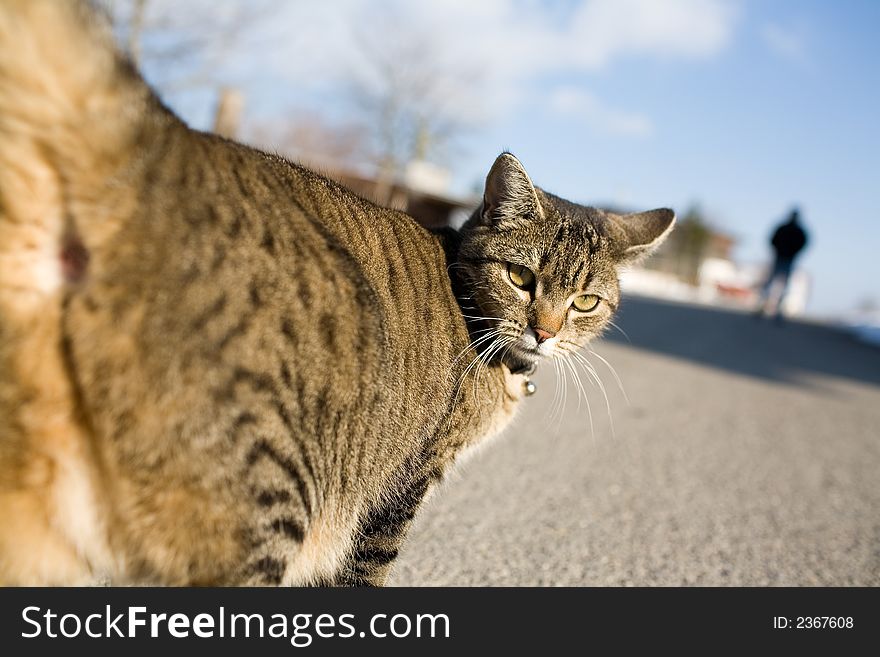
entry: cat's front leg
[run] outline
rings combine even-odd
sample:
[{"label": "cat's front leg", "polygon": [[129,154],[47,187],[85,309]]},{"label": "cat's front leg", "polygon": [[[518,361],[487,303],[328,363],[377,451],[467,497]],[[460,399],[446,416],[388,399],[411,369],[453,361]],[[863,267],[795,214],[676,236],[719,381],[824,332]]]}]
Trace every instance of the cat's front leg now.
[{"label": "cat's front leg", "polygon": [[362,538],[357,542],[356,547],[341,570],[329,584],[333,586],[356,587],[376,587],[383,586],[390,574],[392,565],[397,556],[405,534],[405,529],[390,536]]},{"label": "cat's front leg", "polygon": [[332,582],[336,586],[384,586],[418,508],[424,499],[436,477],[428,476],[418,476],[407,485],[401,487],[392,502],[373,509],[364,516],[353,543],[352,549],[340,570]]}]

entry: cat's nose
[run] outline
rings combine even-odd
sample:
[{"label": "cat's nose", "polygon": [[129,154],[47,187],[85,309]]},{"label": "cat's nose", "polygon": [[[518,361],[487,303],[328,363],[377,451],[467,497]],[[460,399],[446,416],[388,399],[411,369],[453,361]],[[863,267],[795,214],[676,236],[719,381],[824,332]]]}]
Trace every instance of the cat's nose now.
[{"label": "cat's nose", "polygon": [[536,335],[536,339],[539,344],[555,336],[556,334],[555,332],[549,331],[539,327],[533,327],[533,331],[534,331]]}]

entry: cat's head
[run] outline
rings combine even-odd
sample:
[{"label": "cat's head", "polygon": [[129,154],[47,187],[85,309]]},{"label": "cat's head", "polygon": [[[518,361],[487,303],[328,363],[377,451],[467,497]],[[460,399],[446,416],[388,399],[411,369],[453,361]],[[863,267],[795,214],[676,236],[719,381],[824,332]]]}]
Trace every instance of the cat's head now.
[{"label": "cat's head", "polygon": [[565,201],[534,186],[520,162],[508,152],[498,157],[487,177],[483,203],[461,230],[461,242],[456,266],[465,291],[462,305],[472,327],[475,343],[484,348],[485,358],[501,358],[514,371],[529,371],[542,359],[559,357],[588,343],[607,327],[619,305],[619,269],[648,255],[671,231],[675,216],[669,208],[622,216]]}]

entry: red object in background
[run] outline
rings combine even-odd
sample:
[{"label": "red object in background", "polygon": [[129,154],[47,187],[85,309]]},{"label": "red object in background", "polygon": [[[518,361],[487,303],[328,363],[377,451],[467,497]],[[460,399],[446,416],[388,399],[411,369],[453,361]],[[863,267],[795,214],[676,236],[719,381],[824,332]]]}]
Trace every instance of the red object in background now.
[{"label": "red object in background", "polygon": [[738,299],[746,300],[751,298],[754,294],[754,290],[750,288],[720,283],[716,283],[717,290],[721,295]]}]

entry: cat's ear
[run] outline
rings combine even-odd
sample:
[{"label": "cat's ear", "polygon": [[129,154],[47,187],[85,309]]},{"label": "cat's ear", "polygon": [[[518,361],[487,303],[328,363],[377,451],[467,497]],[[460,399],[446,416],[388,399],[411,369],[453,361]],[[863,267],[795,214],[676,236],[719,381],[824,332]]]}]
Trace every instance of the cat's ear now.
[{"label": "cat's ear", "polygon": [[675,212],[667,207],[644,212],[621,215],[609,215],[619,249],[619,261],[623,264],[631,264],[640,260],[647,256],[657,248],[666,238],[672,230],[675,222]]},{"label": "cat's ear", "polygon": [[537,216],[540,212],[540,206],[534,186],[520,161],[510,153],[505,152],[498,157],[489,172],[487,177],[480,215],[481,223],[491,225],[507,220],[516,220],[526,216]]}]

